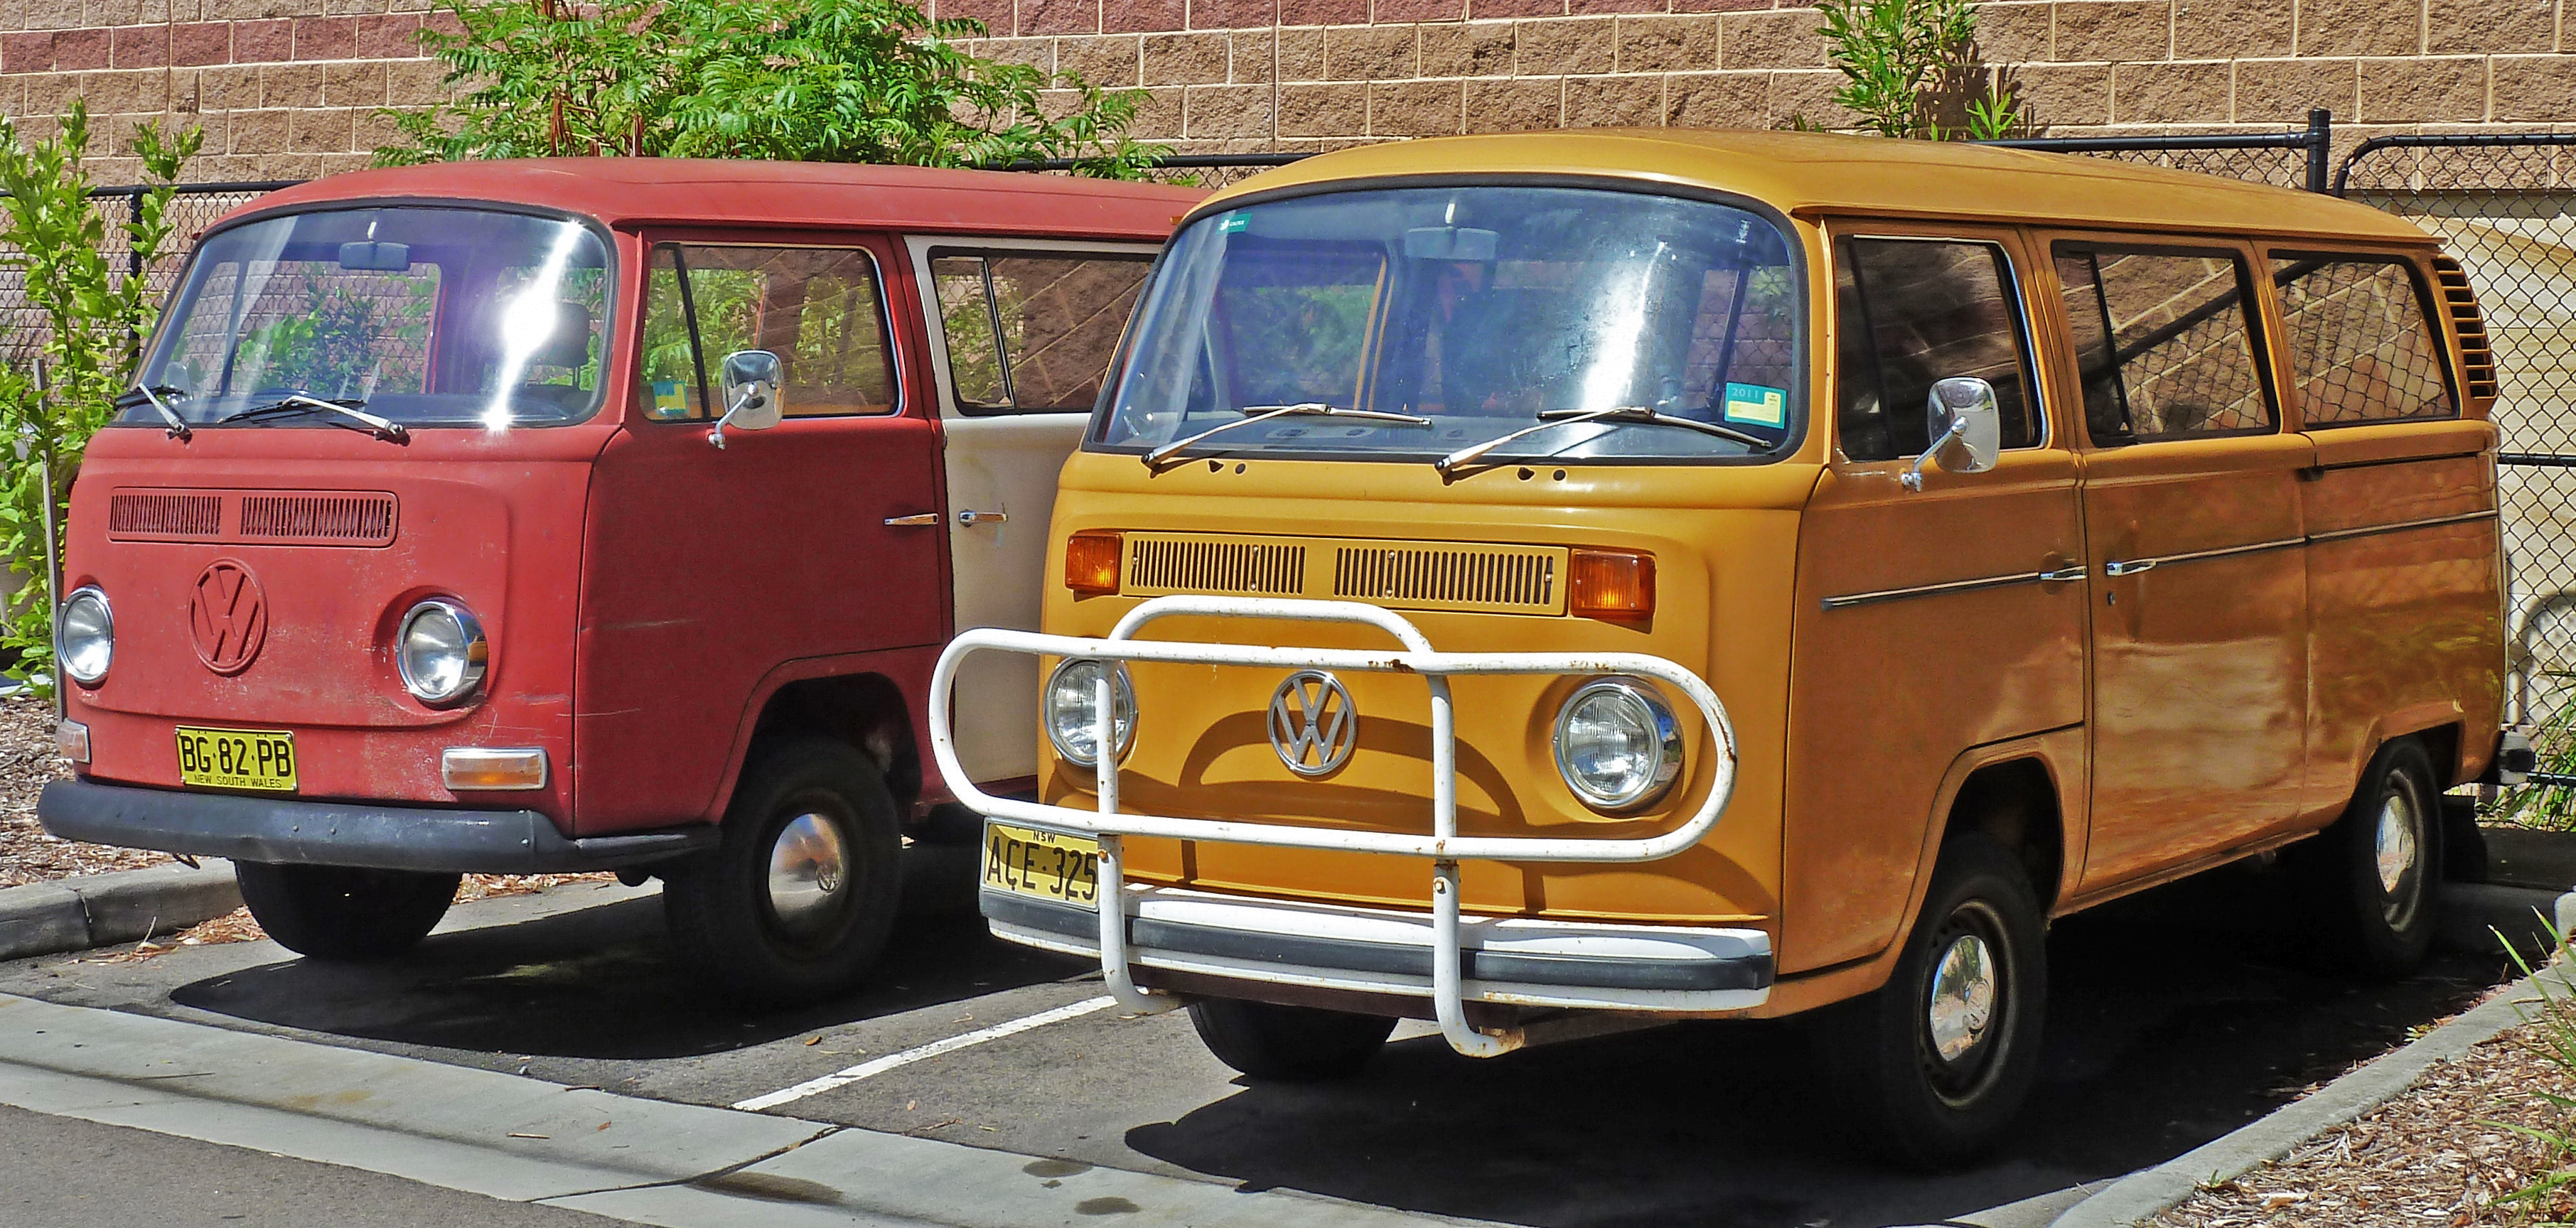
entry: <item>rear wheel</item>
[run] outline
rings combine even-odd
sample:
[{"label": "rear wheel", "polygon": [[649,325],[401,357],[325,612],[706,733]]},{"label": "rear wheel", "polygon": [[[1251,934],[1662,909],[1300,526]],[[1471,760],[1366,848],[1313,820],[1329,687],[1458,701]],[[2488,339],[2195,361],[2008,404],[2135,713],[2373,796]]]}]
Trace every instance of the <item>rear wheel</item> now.
[{"label": "rear wheel", "polygon": [[747,764],[726,818],[717,850],[667,872],[664,905],[674,941],[703,974],[737,994],[769,1002],[809,1002],[832,996],[854,985],[877,958],[888,938],[900,899],[900,837],[894,805],[873,762],[843,742],[799,737],[762,750]]},{"label": "rear wheel", "polygon": [[2293,846],[2330,954],[2341,964],[2370,976],[2398,978],[2414,971],[2428,952],[2434,924],[2437,869],[2441,864],[2439,798],[2430,757],[2417,741],[2403,739],[2385,744],[2373,758],[2346,813],[2314,841]]},{"label": "rear wheel", "polygon": [[1954,838],[1942,852],[1923,909],[1888,983],[1875,993],[1826,1010],[1813,1032],[1820,1067],[1841,1092],[1850,1127],[1871,1150],[1896,1163],[1926,1169],[1955,1167],[1990,1149],[2014,1119],[2036,1078],[2047,988],[2043,915],[2022,865],[1982,834]]},{"label": "rear wheel", "polygon": [[1192,1003],[1188,1012],[1203,1042],[1220,1061],[1255,1080],[1311,1082],[1341,1078],[1357,1072],[1384,1045],[1395,1024],[1395,1019],[1316,1008],[1287,1006],[1230,999],[1202,999]]},{"label": "rear wheel", "polygon": [[235,862],[235,875],[245,904],[267,935],[289,949],[316,959],[357,961],[397,955],[417,944],[442,919],[457,891],[462,875],[312,865]]}]

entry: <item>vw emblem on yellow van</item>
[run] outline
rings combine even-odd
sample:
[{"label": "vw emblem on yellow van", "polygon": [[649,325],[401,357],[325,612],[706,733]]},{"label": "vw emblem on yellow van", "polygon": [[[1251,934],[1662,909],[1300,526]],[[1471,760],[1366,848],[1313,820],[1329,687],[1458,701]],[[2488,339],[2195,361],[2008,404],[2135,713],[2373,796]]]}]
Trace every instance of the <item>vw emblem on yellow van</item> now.
[{"label": "vw emblem on yellow van", "polygon": [[1333,674],[1315,670],[1301,670],[1289,675],[1274,692],[1268,712],[1268,735],[1275,752],[1289,770],[1302,776],[1319,777],[1337,770],[1348,760],[1356,741],[1356,714],[1349,692]]}]

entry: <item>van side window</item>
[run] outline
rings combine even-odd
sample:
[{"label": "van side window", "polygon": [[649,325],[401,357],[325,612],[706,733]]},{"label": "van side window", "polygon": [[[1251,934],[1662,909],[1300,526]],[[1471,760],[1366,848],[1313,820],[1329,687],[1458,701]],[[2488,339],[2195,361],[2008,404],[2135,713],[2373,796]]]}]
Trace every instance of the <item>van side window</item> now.
[{"label": "van side window", "polygon": [[2224,254],[2129,251],[2059,243],[2055,259],[2076,347],[2089,433],[2096,446],[2268,432],[2278,423],[2261,380],[2244,309],[2245,287],[2236,259]]},{"label": "van side window", "polygon": [[952,392],[959,410],[969,414],[1088,411],[1093,405],[1140,287],[1151,266],[1150,257],[1100,254],[964,253],[941,249],[932,252],[931,268],[939,302]]},{"label": "van side window", "polygon": [[703,419],[711,402],[720,398],[721,361],[728,352],[753,349],[774,351],[782,363],[781,398],[789,418],[889,413],[895,408],[895,385],[876,262],[866,250],[666,244],[656,249],[648,269],[641,398],[647,416],[660,420]]},{"label": "van side window", "polygon": [[2426,320],[2422,290],[2405,261],[2384,257],[2276,252],[2270,264],[2288,327],[2288,346],[2304,424],[2309,428],[2458,416],[2441,348]]},{"label": "van side window", "polygon": [[1933,382],[1965,375],[1984,379],[1994,387],[2003,422],[2003,448],[2035,447],[2042,437],[2033,408],[2019,305],[2006,253],[1994,243],[1846,237],[1837,241],[1836,271],[1840,445],[1851,461],[1881,461],[1920,454],[1930,443],[1925,409]]}]

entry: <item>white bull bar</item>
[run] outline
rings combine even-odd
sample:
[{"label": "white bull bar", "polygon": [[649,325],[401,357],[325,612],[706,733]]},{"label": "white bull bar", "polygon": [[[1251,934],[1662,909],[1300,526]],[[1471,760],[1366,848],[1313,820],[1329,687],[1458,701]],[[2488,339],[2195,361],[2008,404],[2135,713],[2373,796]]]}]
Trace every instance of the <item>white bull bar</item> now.
[{"label": "white bull bar", "polygon": [[[1177,1001],[1136,987],[1129,969],[1120,837],[1137,836],[1432,858],[1432,998],[1442,1034],[1457,1051],[1470,1056],[1497,1056],[1521,1045],[1519,1031],[1472,1029],[1465,1019],[1457,862],[1463,858],[1532,862],[1640,863],[1670,857],[1698,844],[1718,821],[1731,796],[1739,755],[1722,701],[1698,675],[1664,658],[1634,653],[1447,653],[1435,651],[1411,621],[1382,608],[1358,602],[1178,595],[1149,599],[1128,613],[1105,640],[985,627],[964,632],[951,641],[934,668],[929,713],[933,754],[954,795],[979,814],[1083,833],[1098,840],[1099,951],[1106,985],[1123,1007],[1140,1012],[1168,1011]],[[978,790],[956,757],[950,695],[962,659],[985,649],[1107,661],[1179,663],[1416,674],[1428,684],[1431,708],[1432,830],[1429,835],[1327,829],[1289,824],[1182,818],[1119,812],[1115,691],[1117,670],[1101,669],[1096,694],[1096,811],[999,797]],[[1454,713],[1448,682],[1450,675],[1572,675],[1631,674],[1663,681],[1686,696],[1702,715],[1717,747],[1708,794],[1687,822],[1658,835],[1631,838],[1468,836],[1457,835]],[[1398,652],[1135,640],[1136,631],[1159,618],[1184,615],[1368,624],[1387,632],[1405,646]]]}]

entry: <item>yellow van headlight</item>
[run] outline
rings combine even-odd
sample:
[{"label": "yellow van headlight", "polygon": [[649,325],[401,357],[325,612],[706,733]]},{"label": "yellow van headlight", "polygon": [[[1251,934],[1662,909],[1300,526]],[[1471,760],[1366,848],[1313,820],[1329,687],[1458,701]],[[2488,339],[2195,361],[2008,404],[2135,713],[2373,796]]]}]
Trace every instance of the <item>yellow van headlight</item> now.
[{"label": "yellow van headlight", "polygon": [[1680,775],[1684,750],[1673,711],[1646,681],[1616,676],[1592,682],[1575,691],[1562,708],[1555,724],[1554,755],[1562,777],[1579,798],[1597,810],[1616,812],[1637,809],[1660,798]]},{"label": "yellow van headlight", "polygon": [[[1104,663],[1094,659],[1074,658],[1060,662],[1049,678],[1044,691],[1042,720],[1047,734],[1057,753],[1068,762],[1088,768],[1097,764],[1097,686]],[[1115,757],[1123,757],[1132,742],[1136,717],[1135,695],[1123,664],[1113,671]]]}]

